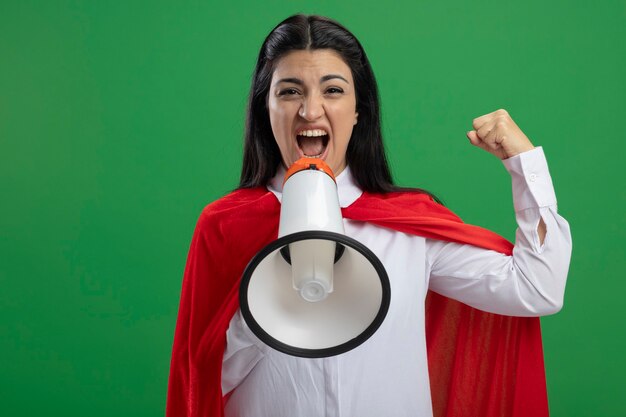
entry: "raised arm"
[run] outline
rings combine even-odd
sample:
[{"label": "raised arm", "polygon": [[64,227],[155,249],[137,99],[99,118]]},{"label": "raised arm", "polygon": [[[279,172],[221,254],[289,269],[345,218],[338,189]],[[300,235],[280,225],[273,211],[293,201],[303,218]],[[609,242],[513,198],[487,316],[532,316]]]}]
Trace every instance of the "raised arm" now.
[{"label": "raised arm", "polygon": [[[517,125],[506,110],[500,109],[493,112],[474,119],[472,124],[474,130],[468,131],[467,136],[470,141],[470,143],[490,153],[503,160],[513,157],[519,154],[533,149],[534,147],[529,139]],[[543,243],[546,232],[546,225],[541,219],[537,228],[540,241]]]},{"label": "raised arm", "polygon": [[427,267],[430,273],[430,289],[485,311],[501,314],[520,316],[538,316],[556,313],[562,306],[572,246],[569,225],[557,212],[556,198],[542,147],[535,148],[505,111],[497,111],[474,120],[474,130],[467,133],[471,143],[499,157],[512,177],[514,206],[518,225],[513,256],[508,256],[471,246],[432,240],[427,241]]}]

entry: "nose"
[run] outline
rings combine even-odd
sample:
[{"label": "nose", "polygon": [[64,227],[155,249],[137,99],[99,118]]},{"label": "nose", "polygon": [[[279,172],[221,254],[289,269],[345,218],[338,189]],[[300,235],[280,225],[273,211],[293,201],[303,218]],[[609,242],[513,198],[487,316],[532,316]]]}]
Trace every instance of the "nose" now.
[{"label": "nose", "polygon": [[302,103],[298,113],[300,117],[308,121],[313,121],[318,119],[324,114],[324,110],[322,97],[315,95],[310,95],[305,97]]}]

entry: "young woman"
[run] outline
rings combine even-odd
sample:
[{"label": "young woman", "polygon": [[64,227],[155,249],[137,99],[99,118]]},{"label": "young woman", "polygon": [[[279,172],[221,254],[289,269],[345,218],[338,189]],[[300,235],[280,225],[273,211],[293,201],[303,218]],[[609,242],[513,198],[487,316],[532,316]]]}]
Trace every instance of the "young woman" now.
[{"label": "young woman", "polygon": [[[240,189],[206,207],[199,219],[189,253],[174,344],[167,411],[169,416],[327,416],[548,415],[538,319],[523,319],[554,313],[561,309],[571,249],[568,223],[557,214],[555,196],[542,148],[535,148],[504,109],[474,119],[468,141],[500,158],[511,175],[518,228],[514,247],[490,232],[463,223],[424,191],[400,189],[393,184],[383,148],[377,87],[369,62],[358,40],[340,24],[324,17],[295,15],[280,23],[268,36],[260,49],[249,100]],[[385,322],[371,338],[352,351],[328,358],[310,359],[289,356],[265,346],[249,331],[238,310],[237,289],[244,266],[259,249],[275,238],[285,169],[302,156],[323,158],[336,175],[346,234],[366,245],[383,262],[391,283],[391,304]]]}]

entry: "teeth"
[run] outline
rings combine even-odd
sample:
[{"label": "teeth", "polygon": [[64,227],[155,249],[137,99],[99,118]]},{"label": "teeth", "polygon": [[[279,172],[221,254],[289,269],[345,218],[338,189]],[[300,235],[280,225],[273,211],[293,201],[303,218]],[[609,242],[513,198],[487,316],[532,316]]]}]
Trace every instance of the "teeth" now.
[{"label": "teeth", "polygon": [[315,137],[328,135],[328,134],[325,130],[319,129],[314,129],[312,130],[303,130],[297,133],[300,136]]}]

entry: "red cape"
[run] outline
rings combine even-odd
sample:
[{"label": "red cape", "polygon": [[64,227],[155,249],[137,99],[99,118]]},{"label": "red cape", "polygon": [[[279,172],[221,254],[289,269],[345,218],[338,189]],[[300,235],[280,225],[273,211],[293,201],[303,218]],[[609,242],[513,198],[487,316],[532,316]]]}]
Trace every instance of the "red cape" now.
[{"label": "red cape", "polygon": [[[221,366],[229,323],[238,307],[238,289],[241,276],[249,260],[263,247],[277,238],[280,205],[275,196],[263,187],[236,191],[206,207],[199,218],[189,252],[184,277],[172,355],[167,404],[167,417],[223,417],[223,396],[221,390]],[[432,401],[435,416],[530,417],[549,416],[539,319],[504,316],[483,312],[430,291],[426,303],[426,332]],[[371,223],[403,232],[435,239],[469,244],[511,255],[512,244],[496,234],[480,227],[465,224],[454,214],[424,194],[412,192],[400,192],[381,195],[365,193],[350,206],[342,210],[344,218]]]}]

